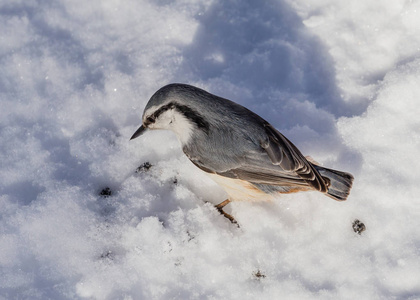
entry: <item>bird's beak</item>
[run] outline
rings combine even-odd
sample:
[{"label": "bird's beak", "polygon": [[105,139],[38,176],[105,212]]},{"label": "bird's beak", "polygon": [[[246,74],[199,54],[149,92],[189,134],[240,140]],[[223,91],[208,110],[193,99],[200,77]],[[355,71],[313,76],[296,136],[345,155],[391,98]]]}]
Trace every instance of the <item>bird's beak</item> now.
[{"label": "bird's beak", "polygon": [[130,139],[131,140],[136,138],[143,134],[148,128],[143,125],[141,125],[136,131]]}]

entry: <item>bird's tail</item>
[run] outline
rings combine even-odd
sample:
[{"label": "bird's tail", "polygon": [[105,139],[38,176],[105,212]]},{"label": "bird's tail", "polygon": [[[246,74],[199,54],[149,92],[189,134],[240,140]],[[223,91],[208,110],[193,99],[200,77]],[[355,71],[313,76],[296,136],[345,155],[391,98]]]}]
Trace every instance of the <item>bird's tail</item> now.
[{"label": "bird's tail", "polygon": [[318,165],[314,164],[313,165],[323,178],[323,179],[327,181],[328,189],[326,195],[337,201],[342,201],[346,200],[350,192],[352,185],[354,177],[349,173],[339,171],[322,167]]}]

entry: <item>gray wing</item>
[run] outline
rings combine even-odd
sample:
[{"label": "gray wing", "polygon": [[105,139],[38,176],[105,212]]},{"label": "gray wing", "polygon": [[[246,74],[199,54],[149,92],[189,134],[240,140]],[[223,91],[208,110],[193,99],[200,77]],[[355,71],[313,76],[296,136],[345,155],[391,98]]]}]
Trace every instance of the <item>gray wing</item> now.
[{"label": "gray wing", "polygon": [[236,178],[258,184],[288,187],[298,186],[301,187],[309,187],[323,192],[327,192],[327,187],[321,176],[312,165],[290,141],[268,123],[264,123],[265,134],[261,138],[259,151],[248,152],[237,166],[228,170],[214,170],[210,167],[203,164],[198,160],[193,159],[189,157],[192,162],[198,167],[207,172],[212,173],[231,178]]},{"label": "gray wing", "polygon": [[272,164],[281,166],[283,170],[288,171],[301,172],[299,173],[305,174],[309,173],[307,161],[300,152],[288,139],[275,129],[269,124],[265,124],[266,135],[267,135],[266,139],[261,143],[261,147],[266,151],[271,160]]},{"label": "gray wing", "polygon": [[265,127],[268,139],[267,142],[262,144],[262,148],[266,151],[271,160],[274,165],[279,165],[284,171],[293,172],[296,174],[308,184],[318,191],[326,192],[328,189],[324,180],[315,168],[302,154],[295,145],[268,123],[266,123]]}]

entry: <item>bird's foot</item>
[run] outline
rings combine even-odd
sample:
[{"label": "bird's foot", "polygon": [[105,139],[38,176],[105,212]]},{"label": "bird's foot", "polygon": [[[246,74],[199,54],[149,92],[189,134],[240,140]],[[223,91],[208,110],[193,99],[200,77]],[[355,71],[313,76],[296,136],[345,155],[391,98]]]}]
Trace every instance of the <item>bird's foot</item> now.
[{"label": "bird's foot", "polygon": [[227,199],[222,202],[214,206],[219,210],[219,211],[223,209],[223,207],[224,207],[231,202],[229,199]]},{"label": "bird's foot", "polygon": [[215,206],[216,209],[233,224],[235,224],[239,227],[240,227],[236,220],[235,220],[233,216],[225,212],[224,212],[223,208],[229,203],[232,202],[228,199],[224,201]]}]

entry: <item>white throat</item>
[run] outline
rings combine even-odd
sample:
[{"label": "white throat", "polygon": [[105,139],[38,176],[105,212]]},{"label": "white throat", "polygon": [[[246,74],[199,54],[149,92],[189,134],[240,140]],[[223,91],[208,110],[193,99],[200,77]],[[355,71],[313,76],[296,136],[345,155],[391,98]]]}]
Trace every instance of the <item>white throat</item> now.
[{"label": "white throat", "polygon": [[192,124],[190,120],[180,113],[176,111],[172,110],[173,114],[173,121],[169,124],[171,125],[169,129],[173,131],[182,145],[186,145],[189,141],[192,136],[193,132],[193,130],[196,130],[195,126]]},{"label": "white throat", "polygon": [[160,115],[156,121],[148,126],[151,129],[165,129],[173,131],[176,135],[178,139],[181,143],[183,145],[187,144],[192,136],[193,130],[197,130],[190,120],[186,118],[183,114],[174,109],[169,109],[171,110],[166,111]]}]

